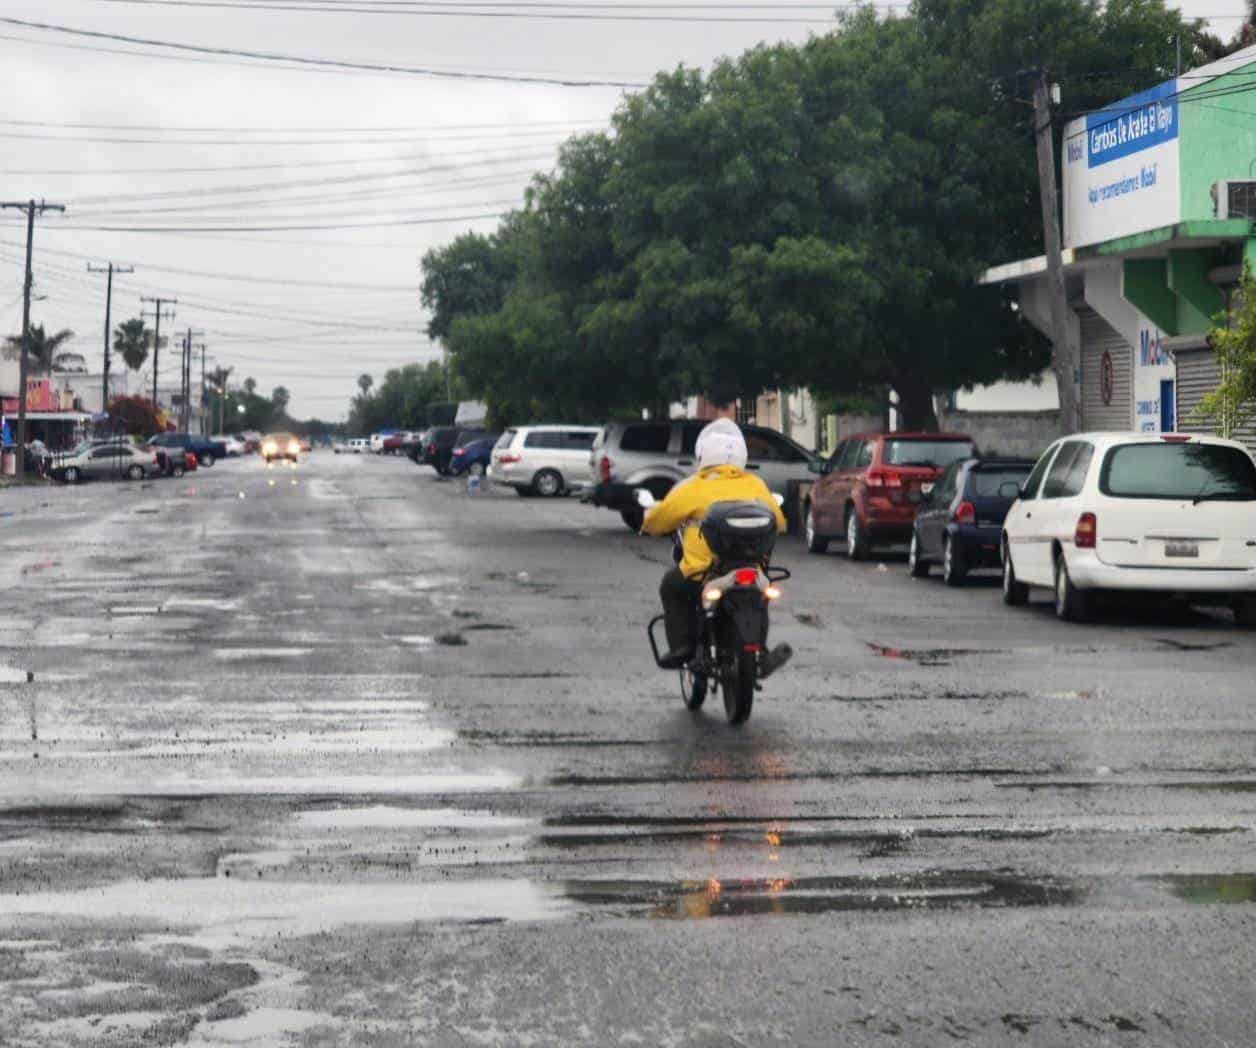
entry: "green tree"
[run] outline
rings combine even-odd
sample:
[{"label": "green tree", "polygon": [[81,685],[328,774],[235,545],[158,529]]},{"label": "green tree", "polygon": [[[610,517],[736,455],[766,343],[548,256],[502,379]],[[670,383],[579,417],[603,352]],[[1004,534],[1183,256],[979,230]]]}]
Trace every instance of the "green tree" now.
[{"label": "green tree", "polygon": [[251,377],[247,377],[243,383],[243,388],[245,393],[250,396],[254,395],[256,393],[257,383],[255,379]]},{"label": "green tree", "polygon": [[[425,365],[413,364],[388,370],[382,383],[371,392],[363,392],[353,398],[347,430],[363,436],[381,428],[391,427],[414,430],[425,428],[429,423],[426,414],[426,404],[444,399],[446,390],[445,364],[440,361],[431,361]],[[460,379],[451,375],[449,385],[455,397],[461,397],[464,391]]]},{"label": "green tree", "polygon": [[[47,373],[51,371],[53,360],[59,348],[76,334],[71,329],[64,329],[52,335],[47,334],[43,325],[32,324],[29,329],[29,339],[27,357],[27,367],[33,373]],[[6,337],[4,354],[7,359],[19,359],[24,339],[21,334]]]},{"label": "green tree", "polygon": [[113,351],[122,357],[125,364],[131,370],[138,371],[145,363],[152,345],[153,333],[146,325],[142,318],[131,318],[114,329]]},{"label": "green tree", "polygon": [[272,390],[271,400],[278,415],[286,414],[286,409],[290,401],[290,393],[284,386],[277,386]]},{"label": "green tree", "polygon": [[364,373],[357,378],[357,384],[362,395],[365,396],[369,395],[370,390],[373,384],[373,378],[370,374]]},{"label": "green tree", "polygon": [[1229,316],[1223,315],[1216,318],[1218,326],[1209,335],[1219,367],[1221,380],[1217,388],[1203,397],[1196,411],[1197,417],[1213,424],[1221,437],[1231,438],[1238,428],[1256,416],[1256,279],[1250,269],[1246,268],[1237,297],[1237,304]]},{"label": "green tree", "polygon": [[137,437],[148,437],[159,431],[160,427],[156,412],[151,401],[139,396],[116,397],[109,403],[108,412],[111,418],[122,422],[127,435]]}]

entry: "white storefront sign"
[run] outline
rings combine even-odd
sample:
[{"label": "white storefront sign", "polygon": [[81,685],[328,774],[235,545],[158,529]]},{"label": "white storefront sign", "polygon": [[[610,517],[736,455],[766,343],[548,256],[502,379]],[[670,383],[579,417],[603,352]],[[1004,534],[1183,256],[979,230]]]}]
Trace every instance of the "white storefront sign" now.
[{"label": "white storefront sign", "polygon": [[1080,247],[1176,223],[1180,220],[1180,144],[1176,79],[1068,123],[1065,130],[1063,174],[1064,246]]}]

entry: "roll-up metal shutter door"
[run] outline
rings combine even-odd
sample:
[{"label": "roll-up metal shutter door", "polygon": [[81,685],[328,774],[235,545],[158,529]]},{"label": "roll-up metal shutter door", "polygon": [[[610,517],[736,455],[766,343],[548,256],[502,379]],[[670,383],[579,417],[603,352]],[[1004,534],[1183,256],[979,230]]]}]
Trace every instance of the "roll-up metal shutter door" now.
[{"label": "roll-up metal shutter door", "polygon": [[[1181,432],[1205,434],[1216,433],[1213,421],[1196,415],[1195,411],[1204,396],[1215,389],[1220,380],[1220,370],[1214,353],[1211,349],[1201,348],[1189,350],[1179,350],[1174,355],[1176,363],[1176,407],[1177,429]],[[1250,450],[1256,451],[1256,420],[1251,420],[1238,428],[1233,439],[1241,440]]]},{"label": "roll-up metal shutter door", "polygon": [[[1133,347],[1124,341],[1120,334],[1090,308],[1082,307],[1077,310],[1081,329],[1082,387],[1081,403],[1083,431],[1130,431],[1133,426],[1133,394],[1132,385]],[[1112,368],[1112,386],[1110,402],[1105,403],[1103,397],[1103,363],[1105,352],[1110,357]]]}]

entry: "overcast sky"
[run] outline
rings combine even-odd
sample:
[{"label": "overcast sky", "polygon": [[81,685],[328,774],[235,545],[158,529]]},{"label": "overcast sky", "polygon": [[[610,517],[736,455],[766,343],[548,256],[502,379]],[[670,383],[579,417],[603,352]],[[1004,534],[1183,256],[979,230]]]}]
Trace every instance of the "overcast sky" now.
[{"label": "overcast sky", "polygon": [[[177,297],[174,321],[163,321],[163,335],[196,329],[212,360],[233,368],[233,382],[253,375],[264,393],[281,384],[292,392],[292,415],[344,418],[357,374],[433,358],[418,297],[419,256],[466,230],[492,231],[496,215],[520,203],[530,171],[550,169],[559,142],[571,132],[604,126],[628,87],[537,84],[529,78],[639,83],[679,63],[703,66],[766,40],[799,39],[823,30],[826,11],[812,0],[747,9],[743,0],[708,8],[729,21],[641,21],[483,17],[490,12],[539,13],[529,4],[471,5],[465,0],[426,5],[445,14],[397,13],[400,3],[363,0],[0,0],[0,200],[46,199],[69,207],[36,223],[34,322],[78,332],[71,346],[97,366],[103,350],[105,277],[86,272],[87,262],[133,265],[135,273],[115,278],[113,323],[138,314],[141,295]],[[139,40],[525,79],[509,82],[313,67],[167,49]],[[20,331],[24,220],[11,211],[0,218],[0,333]],[[1244,0],[1187,0],[1181,6],[1189,16],[1218,16],[1213,29],[1227,39],[1238,24]],[[3,18],[133,38],[130,42],[16,25]],[[590,5],[560,0],[553,12],[590,15]],[[633,14],[682,15],[680,2],[664,10],[635,4]],[[177,351],[162,359],[162,376],[176,377]],[[245,9],[252,2],[307,10]],[[265,232],[237,231],[249,227],[289,227]]]}]

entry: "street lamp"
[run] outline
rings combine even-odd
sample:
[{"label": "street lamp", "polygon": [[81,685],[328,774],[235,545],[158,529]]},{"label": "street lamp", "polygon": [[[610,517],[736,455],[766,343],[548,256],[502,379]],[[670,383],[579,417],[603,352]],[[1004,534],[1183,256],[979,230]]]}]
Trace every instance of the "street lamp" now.
[{"label": "street lamp", "polygon": [[237,410],[239,414],[244,414],[246,411],[246,406],[242,403],[237,405]]}]

